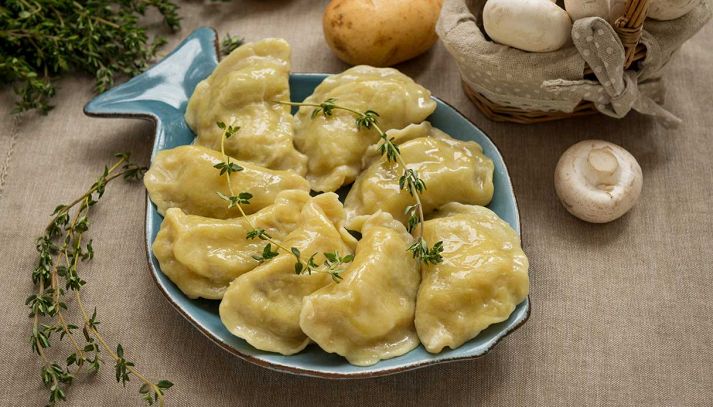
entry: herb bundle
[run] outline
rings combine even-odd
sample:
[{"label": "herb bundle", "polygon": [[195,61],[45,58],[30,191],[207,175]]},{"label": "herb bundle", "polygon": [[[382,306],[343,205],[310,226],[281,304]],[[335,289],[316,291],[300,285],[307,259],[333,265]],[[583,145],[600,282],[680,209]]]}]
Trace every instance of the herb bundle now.
[{"label": "herb bundle", "polygon": [[83,72],[95,76],[97,92],[103,92],[112,86],[115,78],[120,75],[133,76],[143,71],[166,40],[160,36],[150,39],[145,28],[139,25],[139,18],[150,8],[155,8],[162,15],[164,23],[175,32],[180,26],[180,18],[177,13],[177,6],[170,0],[94,0],[90,1],[58,0],[5,0],[0,7],[0,85],[14,85],[17,98],[15,113],[36,109],[43,114],[51,110],[50,100],[56,93],[54,82],[57,77],[69,71]]},{"label": "herb bundle", "polygon": [[357,128],[373,129],[378,132],[380,139],[378,149],[379,153],[386,158],[387,162],[398,164],[403,171],[398,181],[400,190],[406,190],[414,199],[415,203],[406,207],[403,212],[409,216],[406,227],[412,233],[414,229],[418,228],[417,234],[414,241],[407,249],[413,257],[425,264],[437,264],[443,261],[441,254],[443,250],[443,243],[440,241],[429,247],[423,236],[423,227],[424,217],[420,195],[426,190],[426,185],[415,170],[409,168],[401,157],[399,148],[378,125],[379,114],[371,109],[362,112],[336,104],[336,99],[330,98],[320,103],[275,102],[292,106],[303,106],[314,107],[311,116],[312,120],[321,114],[326,118],[332,117],[334,109],[341,109],[354,115]]},{"label": "herb bundle", "polygon": [[[37,239],[38,263],[32,274],[32,280],[35,286],[35,293],[27,298],[26,303],[30,310],[29,315],[33,322],[30,343],[33,352],[37,354],[42,364],[41,379],[49,390],[49,405],[53,407],[58,402],[66,399],[65,391],[84,368],[89,374],[98,373],[106,355],[113,362],[116,380],[125,386],[132,375],[142,382],[139,393],[150,406],[155,402],[163,406],[164,392],[173,385],[170,381],[162,380],[155,382],[148,379],[136,369],[135,364],[126,358],[123,347],[120,343],[114,349],[100,332],[96,308],[90,313],[79,292],[86,283],[79,273],[80,263],[93,259],[94,253],[91,239],[87,241],[85,236],[90,226],[89,218],[90,210],[104,194],[106,186],[115,179],[136,180],[142,177],[147,168],[130,163],[129,154],[116,154],[119,160],[110,167],[105,167],[103,172],[87,191],[69,204],[57,206],[43,236]],[[63,361],[54,360],[48,350],[68,339],[71,352]],[[74,300],[74,305],[78,308],[82,321],[81,325],[71,324],[66,298],[71,296]]]},{"label": "herb bundle", "polygon": [[289,248],[269,235],[266,230],[257,227],[251,218],[245,214],[242,204],[248,205],[253,196],[250,192],[241,192],[236,194],[232,186],[230,174],[245,170],[242,166],[232,161],[225,151],[225,141],[236,134],[240,128],[232,123],[227,125],[223,122],[218,122],[217,125],[223,132],[221,139],[221,153],[224,161],[213,166],[220,171],[220,175],[226,177],[226,183],[229,195],[216,191],[217,195],[226,201],[229,209],[237,207],[242,216],[248,223],[251,229],[245,236],[249,239],[259,239],[267,242],[261,254],[252,256],[257,262],[263,262],[278,256],[280,250],[295,257],[294,269],[296,274],[327,273],[337,283],[341,281],[342,265],[353,260],[353,255],[340,256],[339,252],[331,252],[323,253],[325,260],[321,265],[316,262],[317,253],[313,253],[310,257],[305,259],[300,250],[294,246]]}]

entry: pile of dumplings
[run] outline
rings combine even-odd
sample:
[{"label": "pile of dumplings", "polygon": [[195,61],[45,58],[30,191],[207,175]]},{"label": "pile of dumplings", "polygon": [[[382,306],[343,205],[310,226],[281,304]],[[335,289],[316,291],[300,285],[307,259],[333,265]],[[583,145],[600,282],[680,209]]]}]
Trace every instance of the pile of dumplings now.
[{"label": "pile of dumplings", "polygon": [[[491,324],[504,321],[528,294],[528,261],[512,228],[486,207],[493,195],[493,164],[476,142],[456,140],[424,120],[437,108],[429,91],[395,69],[357,66],[325,79],[304,102],[320,103],[329,98],[358,111],[372,109],[379,113],[379,124],[396,143],[407,166],[416,170],[428,187],[421,196],[427,220],[422,230],[428,242],[443,241],[443,263],[422,267],[406,250],[414,238],[406,231],[404,209],[414,199],[398,186],[399,169],[379,155],[376,147],[379,137],[375,131],[357,127],[352,114],[336,109],[331,117],[312,116],[313,107],[301,107],[293,117],[288,106],[273,102],[289,100],[290,47],[283,39],[267,39],[239,47],[223,60],[209,77],[199,83],[190,99],[184,119],[197,136],[193,144],[158,152],[144,180],[149,196],[164,219],[152,249],[162,271],[187,297],[220,300],[219,315],[226,328],[258,349],[288,355],[298,353],[311,343],[346,358],[351,364],[364,366],[404,354],[421,344],[431,353],[461,346]],[[275,239],[306,254],[318,253],[317,262],[328,251],[355,257],[344,266],[340,283],[326,273],[295,274],[294,257],[284,252],[264,263],[254,259],[266,242],[245,237],[252,223]],[[233,190],[252,193],[244,218],[215,193],[228,193],[226,177],[213,167],[222,161],[220,121],[240,126],[240,130],[224,143],[225,152],[245,170],[230,174]],[[351,184],[343,205],[334,191]]]}]

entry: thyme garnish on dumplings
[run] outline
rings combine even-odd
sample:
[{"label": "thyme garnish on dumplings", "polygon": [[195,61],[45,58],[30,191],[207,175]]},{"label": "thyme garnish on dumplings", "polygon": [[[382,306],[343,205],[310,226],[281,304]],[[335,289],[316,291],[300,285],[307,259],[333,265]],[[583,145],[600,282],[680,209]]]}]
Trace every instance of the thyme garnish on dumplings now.
[{"label": "thyme garnish on dumplings", "polygon": [[312,254],[306,261],[301,252],[295,247],[289,248],[269,235],[265,229],[258,228],[253,221],[245,212],[242,205],[248,205],[253,196],[250,192],[235,193],[231,181],[230,174],[242,171],[243,167],[232,161],[230,157],[225,152],[225,141],[236,134],[241,127],[232,124],[227,125],[223,122],[216,122],[217,126],[223,131],[221,138],[221,154],[224,161],[214,165],[221,175],[225,175],[229,196],[219,191],[215,191],[219,197],[227,202],[228,208],[237,207],[242,217],[246,219],[251,229],[245,236],[249,239],[259,239],[267,242],[261,254],[252,256],[256,261],[261,262],[267,261],[277,256],[280,250],[295,257],[295,274],[301,274],[324,273],[329,274],[334,281],[338,283],[341,279],[342,265],[351,262],[354,257],[350,255],[340,256],[338,252],[330,253],[323,253],[325,260],[322,264],[318,264],[315,260],[317,253]]},{"label": "thyme garnish on dumplings", "polygon": [[401,157],[399,147],[393,143],[394,139],[389,137],[378,125],[379,114],[371,109],[362,112],[336,104],[336,98],[329,98],[320,103],[306,103],[277,101],[276,103],[293,106],[300,106],[315,107],[311,114],[312,120],[322,114],[325,118],[332,117],[334,109],[341,109],[354,115],[357,128],[373,129],[378,132],[380,139],[378,147],[378,151],[388,162],[397,164],[404,170],[398,181],[400,190],[405,190],[414,198],[415,203],[406,207],[403,212],[409,216],[406,225],[408,231],[412,232],[417,229],[417,234],[414,241],[407,249],[416,259],[425,264],[437,264],[443,261],[441,254],[443,250],[443,243],[439,241],[429,248],[428,244],[423,237],[423,224],[424,220],[423,207],[420,194],[425,191],[426,185],[415,170],[408,168],[406,164]]},{"label": "thyme garnish on dumplings", "polygon": [[[33,322],[30,342],[33,352],[37,353],[42,363],[41,378],[49,390],[49,405],[53,406],[60,401],[66,400],[66,390],[85,366],[88,373],[97,373],[104,362],[102,355],[107,355],[114,363],[116,381],[125,386],[132,376],[143,382],[138,392],[150,406],[156,402],[163,407],[164,401],[164,392],[173,385],[170,381],[164,380],[153,382],[137,370],[134,363],[126,358],[122,344],[117,344],[115,349],[110,346],[106,338],[99,332],[96,307],[91,313],[80,294],[80,290],[86,283],[78,273],[80,264],[93,258],[94,252],[91,239],[87,241],[85,235],[90,226],[89,217],[91,208],[98,203],[109,183],[121,177],[127,180],[139,180],[147,169],[130,162],[128,153],[116,154],[119,159],[113,166],[107,167],[88,191],[69,204],[57,206],[43,236],[37,239],[38,263],[32,274],[32,280],[36,288],[35,293],[27,298],[25,303],[30,309],[29,315]],[[66,338],[71,345],[72,351],[63,362],[53,359],[48,350]],[[70,323],[66,296],[72,296],[82,318],[81,335],[76,333],[81,327]]]},{"label": "thyme garnish on dumplings", "polygon": [[243,38],[231,36],[228,32],[221,42],[220,52],[222,56],[226,56],[230,54],[234,50],[243,44],[244,42]]}]

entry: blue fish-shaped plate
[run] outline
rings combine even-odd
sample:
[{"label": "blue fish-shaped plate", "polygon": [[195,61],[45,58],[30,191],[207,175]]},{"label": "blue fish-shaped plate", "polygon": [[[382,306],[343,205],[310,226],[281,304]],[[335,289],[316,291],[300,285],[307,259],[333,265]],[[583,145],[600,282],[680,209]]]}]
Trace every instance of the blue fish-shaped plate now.
[{"label": "blue fish-shaped plate", "polygon": [[[219,317],[217,301],[188,299],[161,271],[157,260],[152,253],[151,246],[163,220],[147,197],[146,224],[146,239],[148,259],[152,275],[160,289],[177,311],[190,321],[195,327],[226,351],[252,363],[272,369],[301,375],[331,378],[354,378],[382,376],[446,362],[475,358],[484,355],[500,340],[525,322],[530,312],[529,298],[518,305],[508,320],[491,326],[476,337],[455,350],[446,350],[438,354],[430,354],[421,346],[404,355],[366,367],[352,366],[339,355],[326,353],[313,344],[299,354],[287,356],[257,350],[243,340],[233,335],[223,326]],[[177,48],[156,65],[137,77],[96,97],[85,106],[84,111],[88,116],[150,119],[155,122],[156,130],[152,158],[160,151],[191,143],[195,137],[183,118],[188,100],[198,82],[207,77],[217,65],[217,34],[212,28],[200,28],[187,37]],[[455,109],[435,97],[438,109],[428,118],[434,126],[459,139],[477,141],[495,164],[494,182],[495,192],[489,207],[520,233],[518,208],[505,163],[497,148],[485,134]],[[311,73],[295,73],[290,75],[290,88],[293,101],[302,101],[328,75]]]}]

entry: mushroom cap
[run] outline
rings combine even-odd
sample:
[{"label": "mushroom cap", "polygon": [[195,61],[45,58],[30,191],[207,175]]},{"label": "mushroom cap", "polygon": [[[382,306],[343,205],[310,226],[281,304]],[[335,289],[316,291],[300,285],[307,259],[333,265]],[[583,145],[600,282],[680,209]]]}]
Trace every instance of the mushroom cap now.
[{"label": "mushroom cap", "polygon": [[573,145],[563,153],[555,169],[555,190],[564,207],[573,215],[588,222],[597,223],[604,223],[612,221],[624,215],[637,201],[641,192],[643,181],[642,171],[636,159],[622,147],[606,141],[598,140],[585,140]]},{"label": "mushroom cap", "polygon": [[530,52],[548,52],[558,50],[568,43],[571,39],[572,22],[568,13],[552,1],[544,0],[487,0],[482,12],[484,30],[494,42]]}]

